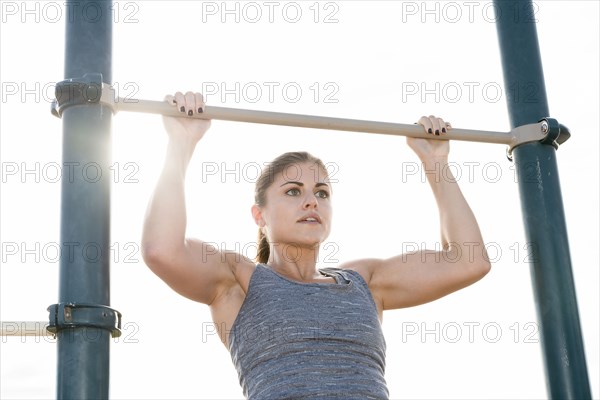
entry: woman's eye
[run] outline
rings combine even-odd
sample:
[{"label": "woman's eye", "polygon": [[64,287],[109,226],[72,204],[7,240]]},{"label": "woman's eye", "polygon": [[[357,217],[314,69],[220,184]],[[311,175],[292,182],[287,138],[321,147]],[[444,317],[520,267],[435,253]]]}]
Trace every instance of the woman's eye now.
[{"label": "woman's eye", "polygon": [[298,195],[300,194],[300,190],[296,188],[293,188],[286,191],[286,194],[293,196]]},{"label": "woman's eye", "polygon": [[318,191],[316,194],[317,197],[322,198],[324,199],[329,198],[329,193],[327,191],[321,190],[322,191]]}]

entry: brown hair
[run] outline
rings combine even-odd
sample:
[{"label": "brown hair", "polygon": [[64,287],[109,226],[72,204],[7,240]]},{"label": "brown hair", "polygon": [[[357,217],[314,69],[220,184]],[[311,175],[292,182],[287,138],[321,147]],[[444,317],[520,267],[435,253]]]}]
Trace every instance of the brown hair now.
[{"label": "brown hair", "polygon": [[[309,163],[313,163],[326,172],[327,170],[323,162],[318,158],[307,152],[289,152],[281,155],[268,164],[262,171],[255,185],[255,204],[261,207],[266,206],[266,192],[273,182],[276,175],[286,170],[291,166],[295,164]],[[267,263],[270,255],[270,247],[268,239],[259,227],[258,238],[258,246],[256,260],[259,263]]]}]

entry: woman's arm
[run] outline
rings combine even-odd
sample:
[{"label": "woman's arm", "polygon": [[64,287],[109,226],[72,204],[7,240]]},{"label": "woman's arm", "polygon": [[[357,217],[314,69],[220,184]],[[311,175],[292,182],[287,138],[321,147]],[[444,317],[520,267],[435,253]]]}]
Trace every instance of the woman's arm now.
[{"label": "woman's arm", "polygon": [[[420,159],[436,201],[440,217],[442,249],[452,251],[453,246],[460,246],[464,248],[469,243],[477,243],[481,246],[478,250],[483,249],[483,240],[476,219],[464,197],[448,165],[449,141],[414,139],[410,138],[406,141]],[[431,129],[433,133],[438,132],[442,136],[450,126],[441,119],[432,116],[428,118],[422,117],[419,122],[427,130]]]},{"label": "woman's arm", "polygon": [[[484,243],[476,219],[447,165],[448,161],[449,145],[448,140],[436,140],[408,138],[407,142],[420,159],[437,204],[440,219],[442,251],[422,249],[414,253],[404,254],[385,260],[365,260],[351,263],[350,268],[363,269],[372,292],[379,304],[381,310],[408,307],[432,301],[472,284],[486,275],[491,267],[485,253]],[[432,116],[421,118],[419,122],[432,134],[443,134],[452,128],[441,119]],[[450,172],[441,174],[441,170]]]},{"label": "woman's arm", "polygon": [[[169,137],[168,147],[164,166],[158,182],[147,207],[142,238],[142,252],[144,260],[149,268],[177,292],[189,298],[210,305],[224,289],[236,282],[232,270],[231,260],[235,258],[214,249],[204,242],[198,240],[186,239],[185,175],[196,145],[210,127],[210,121],[186,118],[163,117],[163,121]],[[167,96],[166,100],[179,109],[183,109],[182,113],[196,112],[205,105],[201,95],[188,92],[185,96],[178,92],[175,97]]]}]

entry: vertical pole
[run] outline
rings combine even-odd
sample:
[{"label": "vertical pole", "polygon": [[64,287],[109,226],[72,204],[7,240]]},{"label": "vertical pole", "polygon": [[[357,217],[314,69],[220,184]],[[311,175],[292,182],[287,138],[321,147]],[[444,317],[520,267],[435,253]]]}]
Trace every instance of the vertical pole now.
[{"label": "vertical pole", "polygon": [[[60,230],[62,249],[60,263],[59,298],[61,303],[86,303],[109,305],[110,184],[109,170],[110,156],[110,127],[112,113],[110,109],[99,104],[71,106],[63,112],[63,173],[61,185],[61,225]],[[108,398],[109,360],[109,347],[110,331],[104,329],[78,327],[58,331],[57,399],[69,399]],[[111,83],[112,42],[111,1],[69,0],[66,4],[66,33],[65,78],[80,78],[86,73],[102,73],[104,82]]]},{"label": "vertical pole", "polygon": [[[535,142],[517,146],[513,152],[517,173],[527,243],[532,255],[531,271],[545,364],[548,391],[551,398],[562,399],[583,399],[591,397],[571,264],[565,220],[556,160],[556,152],[553,146]],[[544,79],[535,23],[537,17],[531,0],[494,0],[497,27],[511,128],[539,121],[549,115]]]}]

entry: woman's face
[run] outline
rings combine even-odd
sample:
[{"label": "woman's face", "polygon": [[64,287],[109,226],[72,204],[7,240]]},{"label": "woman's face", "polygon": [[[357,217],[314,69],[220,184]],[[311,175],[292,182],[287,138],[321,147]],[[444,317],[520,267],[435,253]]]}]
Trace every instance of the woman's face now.
[{"label": "woman's face", "polygon": [[275,176],[273,182],[266,192],[266,205],[262,207],[253,206],[253,214],[257,223],[266,235],[269,241],[275,246],[279,244],[293,244],[302,247],[318,247],[329,236],[331,225],[331,190],[326,171],[316,164],[308,162],[299,164],[292,164]]}]

